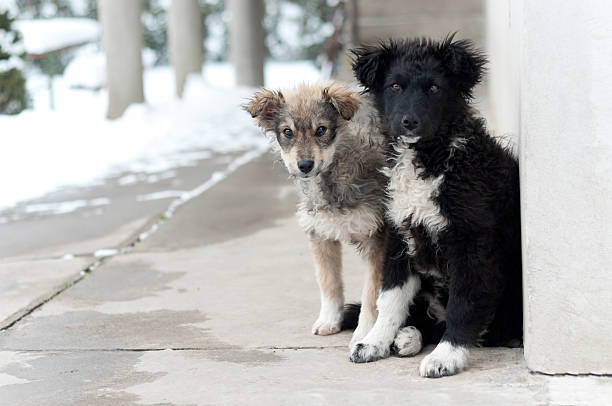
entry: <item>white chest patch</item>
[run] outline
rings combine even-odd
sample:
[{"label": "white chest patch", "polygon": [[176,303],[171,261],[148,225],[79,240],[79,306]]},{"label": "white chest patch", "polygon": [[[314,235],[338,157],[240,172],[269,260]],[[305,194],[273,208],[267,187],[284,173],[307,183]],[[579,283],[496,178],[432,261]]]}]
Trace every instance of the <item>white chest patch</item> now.
[{"label": "white chest patch", "polygon": [[381,228],[383,222],[380,214],[367,207],[359,207],[352,209],[347,209],[342,211],[330,210],[324,210],[310,211],[300,206],[297,213],[300,224],[306,232],[314,232],[318,235],[327,239],[343,241],[348,243],[365,239],[370,237]]},{"label": "white chest patch", "polygon": [[415,150],[403,147],[397,151],[401,154],[397,159],[397,164],[392,168],[385,170],[386,175],[390,177],[387,191],[389,198],[388,205],[388,219],[398,227],[405,226],[408,219],[412,227],[423,225],[433,237],[447,226],[448,221],[441,213],[439,207],[434,200],[438,195],[440,186],[444,183],[444,176],[421,178],[422,169],[414,166],[413,162],[415,155]]}]

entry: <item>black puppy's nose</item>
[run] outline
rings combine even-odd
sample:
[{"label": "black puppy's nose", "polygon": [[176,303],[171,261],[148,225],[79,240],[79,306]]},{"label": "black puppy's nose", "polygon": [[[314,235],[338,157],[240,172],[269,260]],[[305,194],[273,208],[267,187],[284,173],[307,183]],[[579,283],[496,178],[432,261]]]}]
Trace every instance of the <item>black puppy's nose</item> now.
[{"label": "black puppy's nose", "polygon": [[417,128],[419,124],[418,120],[416,120],[405,115],[405,116],[402,117],[402,126],[407,129],[407,130],[412,131]]},{"label": "black puppy's nose", "polygon": [[314,161],[312,160],[299,160],[297,164],[299,169],[302,173],[307,174],[311,171],[314,166]]}]

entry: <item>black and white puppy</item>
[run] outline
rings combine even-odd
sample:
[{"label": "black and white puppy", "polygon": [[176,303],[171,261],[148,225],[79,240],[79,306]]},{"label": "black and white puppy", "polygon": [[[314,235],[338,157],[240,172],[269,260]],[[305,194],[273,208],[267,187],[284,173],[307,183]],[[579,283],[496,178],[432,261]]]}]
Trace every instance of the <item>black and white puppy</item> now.
[{"label": "black and white puppy", "polygon": [[352,348],[350,359],[355,362],[367,362],[386,357],[399,329],[405,324],[409,307],[417,297],[426,298],[429,308],[426,312],[445,324],[445,330],[437,346],[420,364],[420,375],[428,377],[452,375],[467,367],[468,348],[473,345],[503,345],[520,342],[522,335],[521,255],[518,163],[510,151],[489,135],[481,118],[476,117],[469,105],[474,87],[482,78],[486,59],[468,40],[456,41],[450,36],[440,42],[427,39],[393,41],[355,50],[354,73],[368,93],[373,94],[384,123],[389,150],[387,217],[398,230],[401,242],[389,244],[381,291],[377,304],[379,313],[377,321],[367,336]]}]

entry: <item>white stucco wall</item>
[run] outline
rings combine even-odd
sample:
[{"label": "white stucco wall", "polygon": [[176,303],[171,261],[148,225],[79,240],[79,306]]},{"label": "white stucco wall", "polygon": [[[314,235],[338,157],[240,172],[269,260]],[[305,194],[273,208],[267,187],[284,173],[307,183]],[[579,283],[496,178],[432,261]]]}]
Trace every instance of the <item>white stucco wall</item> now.
[{"label": "white stucco wall", "polygon": [[[508,66],[492,65],[490,80],[509,82],[492,84],[490,98],[509,97],[494,105],[495,125],[505,129],[518,128],[522,202],[525,324],[525,355],[529,369],[549,373],[612,373],[612,176],[612,6],[612,2],[605,0],[586,0],[579,2],[559,2],[552,0],[510,2],[487,0],[489,17],[506,24],[488,24],[489,49],[494,61],[507,61]],[[518,89],[507,91],[510,83],[518,83]]]}]

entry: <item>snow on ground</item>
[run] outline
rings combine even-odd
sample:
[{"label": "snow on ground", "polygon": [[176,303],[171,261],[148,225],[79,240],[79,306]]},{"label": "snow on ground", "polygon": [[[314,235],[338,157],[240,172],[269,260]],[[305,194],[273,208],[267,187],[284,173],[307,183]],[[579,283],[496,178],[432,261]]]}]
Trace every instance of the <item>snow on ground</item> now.
[{"label": "snow on ground", "polygon": [[[210,152],[233,152],[259,149],[267,143],[253,124],[252,119],[240,107],[255,89],[233,87],[233,72],[230,63],[205,64],[202,76],[193,76],[189,79],[183,100],[175,99],[172,70],[167,67],[151,69],[145,72],[145,94],[148,104],[132,105],[120,119],[111,121],[105,119],[106,91],[95,92],[69,88],[69,78],[59,77],[54,82],[56,110],[49,110],[48,94],[42,78],[31,78],[28,85],[32,93],[33,108],[15,116],[0,116],[0,128],[3,146],[0,150],[0,209],[12,206],[18,202],[40,196],[64,186],[85,185],[102,182],[104,178],[127,172],[160,176],[174,168],[210,157]],[[320,73],[308,62],[272,63],[265,65],[266,86],[274,88],[292,86],[301,81],[316,82]],[[57,212],[65,211],[67,207],[58,207]],[[82,205],[92,202],[76,202]]]},{"label": "snow on ground", "polygon": [[100,30],[99,23],[95,20],[83,18],[54,18],[50,19],[20,20],[15,21],[14,26],[22,35],[26,52],[30,54],[43,54],[47,52],[79,44],[96,41],[100,36]]}]

